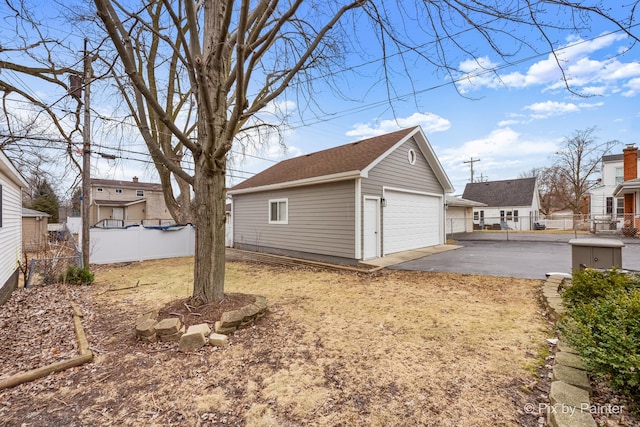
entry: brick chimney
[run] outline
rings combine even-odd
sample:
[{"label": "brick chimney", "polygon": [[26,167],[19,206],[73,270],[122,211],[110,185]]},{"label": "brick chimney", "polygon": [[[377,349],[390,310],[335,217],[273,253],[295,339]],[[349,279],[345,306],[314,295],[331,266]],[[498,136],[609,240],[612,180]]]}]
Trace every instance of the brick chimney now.
[{"label": "brick chimney", "polygon": [[638,178],[638,172],[637,168],[638,160],[638,148],[633,144],[628,144],[623,150],[623,162],[624,167],[623,180],[626,181],[636,179]]},{"label": "brick chimney", "polygon": [[[136,176],[134,176],[133,179],[133,183],[138,183],[139,181],[138,177]],[[637,149],[636,147],[636,151],[637,153]],[[626,167],[625,170],[626,172]]]},{"label": "brick chimney", "polygon": [[[634,180],[638,178],[638,169],[637,165],[638,161],[638,148],[633,144],[628,144],[623,150],[623,169],[624,167],[623,177],[624,181]],[[636,202],[634,193],[626,193],[624,196],[624,227],[638,227],[637,219],[634,219]]]}]

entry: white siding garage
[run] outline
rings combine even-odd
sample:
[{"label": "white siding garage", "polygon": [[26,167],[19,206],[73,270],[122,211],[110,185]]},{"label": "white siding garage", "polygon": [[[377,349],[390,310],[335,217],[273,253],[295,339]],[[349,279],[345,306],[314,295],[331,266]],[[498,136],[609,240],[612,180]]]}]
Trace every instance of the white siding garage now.
[{"label": "white siding garage", "polygon": [[383,210],[383,246],[385,255],[402,251],[441,244],[442,218],[443,203],[441,197],[393,190],[386,190],[384,194],[386,205]]}]

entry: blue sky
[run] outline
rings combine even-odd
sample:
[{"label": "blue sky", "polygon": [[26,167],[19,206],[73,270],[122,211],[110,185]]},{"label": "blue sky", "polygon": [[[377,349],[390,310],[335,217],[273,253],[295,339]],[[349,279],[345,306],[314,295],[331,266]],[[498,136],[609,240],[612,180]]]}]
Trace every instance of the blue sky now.
[{"label": "blue sky", "polygon": [[[561,142],[575,131],[595,127],[599,141],[620,140],[615,149],[618,153],[626,143],[640,143],[640,46],[628,51],[631,41],[611,25],[593,21],[590,29],[581,37],[571,33],[556,34],[558,57],[563,64],[568,82],[575,91],[587,96],[579,97],[567,91],[554,58],[522,27],[510,29],[539,50],[537,54],[506,39],[506,43],[517,51],[510,64],[466,34],[462,36],[475,53],[475,59],[461,52],[452,52],[451,63],[464,72],[457,74],[457,90],[448,76],[422,63],[412,63],[408,70],[398,69],[392,76],[394,99],[390,104],[381,76],[378,50],[372,48],[368,58],[346,58],[347,67],[359,66],[364,60],[372,60],[370,66],[357,68],[358,74],[337,74],[338,87],[331,90],[322,84],[316,87],[315,100],[321,109],[310,110],[296,101],[294,96],[278,100],[278,105],[291,113],[290,127],[283,131],[285,149],[274,139],[260,149],[249,149],[247,158],[235,155],[229,173],[229,184],[233,185],[281,160],[407,127],[421,125],[455,188],[455,194],[461,194],[470,178],[469,159],[480,159],[474,166],[476,180],[482,178],[490,180],[511,179],[535,167],[549,166]],[[156,180],[153,167],[146,163],[125,158],[145,158],[139,154],[147,150],[131,131],[126,139],[115,142],[96,130],[94,138],[105,153],[119,153],[123,159],[115,161],[93,156],[92,175],[98,178]],[[68,42],[81,46],[81,33],[74,29],[56,27],[53,20],[48,20],[50,33],[62,32]],[[100,103],[107,102],[108,92],[94,94],[94,107],[108,115],[109,108],[101,108]],[[58,96],[33,87],[42,100],[53,99]],[[9,19],[0,21],[2,33],[13,28]],[[361,30],[356,37],[365,44],[372,36]],[[43,2],[49,9],[54,3]]]},{"label": "blue sky", "polygon": [[[568,92],[554,58],[548,54],[508,67],[496,54],[479,56],[479,61],[487,69],[499,68],[498,72],[473,76],[479,71],[475,61],[460,62],[470,76],[458,85],[459,93],[443,79],[431,76],[422,79],[424,86],[417,88],[415,98],[409,96],[394,103],[395,112],[384,102],[384,95],[379,93],[357,102],[350,103],[334,97],[325,97],[335,112],[347,112],[334,118],[330,115],[308,127],[297,127],[289,132],[285,140],[288,149],[285,155],[274,143],[262,156],[277,159],[295,156],[395,130],[399,128],[418,125],[422,127],[455,188],[455,194],[461,194],[470,177],[469,159],[481,159],[474,166],[475,179],[497,180],[514,178],[535,167],[549,166],[562,141],[575,131],[595,127],[598,141],[620,140],[614,149],[620,152],[626,143],[640,143],[640,50],[626,51],[630,40],[619,34],[608,34],[603,31],[600,36],[587,40],[572,37],[564,41],[559,52],[568,80],[573,90],[586,96],[580,97]],[[273,163],[247,157],[238,169],[256,173]],[[358,112],[369,104],[374,107]]]}]

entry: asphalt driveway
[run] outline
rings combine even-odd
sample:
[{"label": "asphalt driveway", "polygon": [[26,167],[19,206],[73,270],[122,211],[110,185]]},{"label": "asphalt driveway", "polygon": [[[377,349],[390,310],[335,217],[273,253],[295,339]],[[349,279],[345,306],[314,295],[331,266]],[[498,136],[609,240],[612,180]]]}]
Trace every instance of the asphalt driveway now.
[{"label": "asphalt driveway", "polygon": [[622,249],[622,269],[640,271],[640,238],[621,238],[621,236],[605,236],[540,233],[509,233],[508,240],[505,233],[481,233],[467,233],[453,236],[456,245],[463,246],[458,249],[434,254],[388,267],[392,269],[443,272],[449,272],[538,279],[544,279],[547,273],[554,272],[571,273],[571,247],[569,240],[577,238],[604,238],[622,241],[625,245]]}]

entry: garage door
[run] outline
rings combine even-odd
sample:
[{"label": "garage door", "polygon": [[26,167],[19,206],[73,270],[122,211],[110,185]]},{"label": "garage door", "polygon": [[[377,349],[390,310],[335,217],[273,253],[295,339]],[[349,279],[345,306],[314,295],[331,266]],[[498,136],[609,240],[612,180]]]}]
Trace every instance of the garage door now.
[{"label": "garage door", "polygon": [[385,191],[386,206],[383,210],[383,246],[385,255],[397,252],[441,244],[441,226],[440,222],[442,206],[440,197],[397,191]]}]

